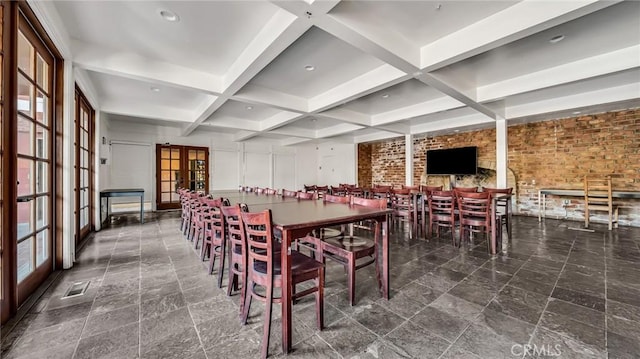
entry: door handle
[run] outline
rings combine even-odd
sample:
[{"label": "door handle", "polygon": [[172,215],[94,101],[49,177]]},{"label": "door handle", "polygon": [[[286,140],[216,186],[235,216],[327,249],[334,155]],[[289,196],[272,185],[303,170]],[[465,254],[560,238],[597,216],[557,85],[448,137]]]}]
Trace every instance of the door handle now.
[{"label": "door handle", "polygon": [[17,200],[18,203],[23,203],[32,201],[34,199],[31,197],[18,197]]}]

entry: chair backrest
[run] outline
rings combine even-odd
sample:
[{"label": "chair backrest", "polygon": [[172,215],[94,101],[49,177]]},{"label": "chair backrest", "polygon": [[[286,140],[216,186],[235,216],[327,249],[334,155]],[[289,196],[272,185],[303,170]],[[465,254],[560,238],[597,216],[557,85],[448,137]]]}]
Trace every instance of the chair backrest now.
[{"label": "chair backrest", "polygon": [[601,177],[584,176],[584,183],[585,205],[589,205],[594,210],[593,206],[599,207],[604,208],[613,208],[612,191],[612,183],[611,176],[607,176]]},{"label": "chair backrest", "polygon": [[247,257],[248,261],[247,266],[249,275],[257,270],[258,266],[264,268],[269,278],[273,275],[273,239],[271,210],[268,209],[264,211],[255,213],[249,212],[240,212],[239,221],[244,229],[241,231],[242,241],[246,243]]},{"label": "chair backrest", "polygon": [[458,192],[456,196],[457,200],[459,214],[461,221],[467,218],[472,218],[476,219],[481,218],[488,222],[490,221],[491,199],[491,194],[488,192]]},{"label": "chair backrest", "polygon": [[420,188],[420,186],[415,186],[401,185],[401,189],[407,189],[415,191],[418,191]]},{"label": "chair backrest", "polygon": [[347,194],[347,188],[342,186],[334,187],[336,186],[329,186],[329,192],[333,195],[339,196],[343,196]]},{"label": "chair backrest", "polygon": [[438,186],[433,186],[421,185],[420,188],[420,192],[427,194],[429,194],[434,191],[442,191],[443,186],[442,185]]},{"label": "chair backrest", "polygon": [[455,195],[453,191],[432,191],[428,197],[428,205],[429,211],[431,215],[436,214],[447,214],[453,217],[455,209]]},{"label": "chair backrest", "polygon": [[225,222],[221,210],[220,206],[210,207],[208,211],[208,216],[203,220],[210,225],[204,229],[206,233],[210,230],[211,240],[223,240],[225,233]]},{"label": "chair backrest", "polygon": [[297,191],[289,191],[291,190],[282,189],[282,193],[281,191],[283,197],[289,197],[293,198],[297,197]]},{"label": "chair backrest", "polygon": [[265,194],[270,195],[277,195],[277,191],[276,189],[272,189],[266,188],[265,190]]},{"label": "chair backrest", "polygon": [[386,209],[387,207],[387,200],[385,199],[370,199],[358,197],[351,197],[351,205],[365,206],[366,207],[381,209]]},{"label": "chair backrest", "polygon": [[255,188],[251,187],[248,186],[244,188],[245,192],[252,192],[255,190],[253,189]]},{"label": "chair backrest", "polygon": [[325,194],[329,192],[329,186],[325,186],[316,186],[315,192],[316,192],[318,198],[322,198]]},{"label": "chair backrest", "polygon": [[306,192],[312,192],[316,190],[316,186],[314,185],[303,185],[305,193]]},{"label": "chair backrest", "polygon": [[513,188],[512,187],[508,188],[499,188],[483,187],[481,192],[497,193],[512,194],[513,190]]},{"label": "chair backrest", "polygon": [[478,192],[478,187],[453,187],[454,194],[455,193],[466,192]]},{"label": "chair backrest", "polygon": [[347,189],[347,195],[351,196],[362,197],[364,196],[364,191],[362,188],[358,187],[351,187]]},{"label": "chair backrest", "polygon": [[256,187],[254,191],[258,194],[262,194],[265,193],[266,189],[264,188],[262,188]]},{"label": "chair backrest", "polygon": [[341,196],[325,194],[323,198],[323,202],[336,203],[340,203],[347,204],[351,201],[349,197],[347,196]]},{"label": "chair backrest", "polygon": [[243,241],[241,232],[243,231],[240,220],[241,207],[239,203],[234,206],[226,206],[220,207],[226,226],[225,230],[230,242],[231,248],[240,248],[243,255],[245,252],[245,246]]},{"label": "chair backrest", "polygon": [[298,199],[307,200],[311,200],[316,199],[316,193],[314,192],[297,192],[297,197]]}]

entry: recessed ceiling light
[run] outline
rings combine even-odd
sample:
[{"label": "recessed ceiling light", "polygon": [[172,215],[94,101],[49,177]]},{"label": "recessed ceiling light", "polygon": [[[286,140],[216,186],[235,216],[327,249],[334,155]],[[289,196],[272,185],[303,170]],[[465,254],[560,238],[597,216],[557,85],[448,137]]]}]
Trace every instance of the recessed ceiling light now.
[{"label": "recessed ceiling light", "polygon": [[150,90],[153,92],[160,92],[160,89],[157,87],[150,87]]},{"label": "recessed ceiling light", "polygon": [[311,118],[310,120],[311,122],[315,122],[318,120],[315,118]]},{"label": "recessed ceiling light", "polygon": [[306,71],[314,71],[315,69],[316,68],[312,65],[307,65],[304,67]]},{"label": "recessed ceiling light", "polygon": [[246,106],[247,111],[248,110],[252,110],[254,108],[251,106]]},{"label": "recessed ceiling light", "polygon": [[454,130],[455,134],[456,133],[460,132],[460,130]]},{"label": "recessed ceiling light", "polygon": [[386,98],[385,99],[390,97],[390,95],[388,94],[384,94],[383,93],[382,98]]},{"label": "recessed ceiling light", "polygon": [[572,114],[577,115],[577,114],[581,114],[581,111],[575,111],[573,112],[572,113]]},{"label": "recessed ceiling light", "polygon": [[557,35],[553,37],[549,40],[550,43],[554,43],[554,44],[559,42],[563,40],[566,37],[563,35]]},{"label": "recessed ceiling light", "polygon": [[180,19],[180,17],[175,13],[169,10],[164,9],[159,11],[160,16],[165,20],[171,22],[178,22]]}]

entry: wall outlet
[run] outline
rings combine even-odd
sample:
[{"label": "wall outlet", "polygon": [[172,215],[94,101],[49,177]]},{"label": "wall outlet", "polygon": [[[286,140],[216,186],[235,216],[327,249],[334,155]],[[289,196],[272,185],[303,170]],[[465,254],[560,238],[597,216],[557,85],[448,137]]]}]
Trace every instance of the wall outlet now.
[{"label": "wall outlet", "polygon": [[565,206],[570,204],[570,200],[566,199],[563,200],[563,205],[565,205]]}]

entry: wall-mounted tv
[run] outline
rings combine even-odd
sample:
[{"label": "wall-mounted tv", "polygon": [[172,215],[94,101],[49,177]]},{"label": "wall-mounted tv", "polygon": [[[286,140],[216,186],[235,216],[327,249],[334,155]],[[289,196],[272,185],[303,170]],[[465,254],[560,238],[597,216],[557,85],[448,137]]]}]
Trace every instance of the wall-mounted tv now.
[{"label": "wall-mounted tv", "polygon": [[473,175],[477,174],[477,147],[473,146],[474,147],[467,147],[432,150],[428,150],[426,153],[426,171],[427,175]]}]

